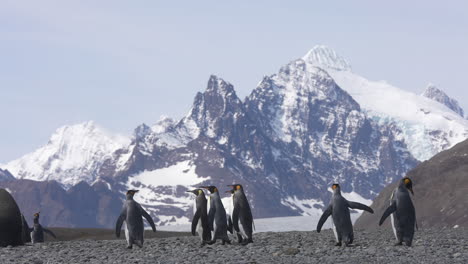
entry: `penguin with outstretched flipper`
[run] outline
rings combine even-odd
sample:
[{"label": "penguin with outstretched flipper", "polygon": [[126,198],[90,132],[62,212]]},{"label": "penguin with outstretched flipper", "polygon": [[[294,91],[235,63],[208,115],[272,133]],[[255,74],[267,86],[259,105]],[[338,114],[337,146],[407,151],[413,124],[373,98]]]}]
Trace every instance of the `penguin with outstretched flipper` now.
[{"label": "penguin with outstretched flipper", "polygon": [[341,194],[341,192],[339,184],[332,184],[333,195],[329,205],[325,210],[322,215],[317,225],[317,232],[320,232],[323,225],[329,216],[331,215],[333,220],[334,228],[334,232],[336,240],[336,246],[341,246],[343,240],[346,246],[353,243],[354,237],[353,228],[351,220],[349,208],[354,209],[364,210],[373,214],[373,210],[369,207],[363,204],[346,200]]},{"label": "penguin with outstretched flipper", "polygon": [[152,228],[153,232],[156,232],[156,228],[153,220],[149,214],[144,210],[140,204],[136,202],[133,198],[135,194],[139,190],[128,190],[126,194],[126,200],[123,207],[122,211],[116,223],[116,227],[115,231],[117,237],[120,237],[121,228],[124,221],[126,222],[125,229],[126,239],[128,244],[127,248],[131,249],[135,243],[140,249],[143,245],[144,239],[144,229],[143,218],[144,216]]}]

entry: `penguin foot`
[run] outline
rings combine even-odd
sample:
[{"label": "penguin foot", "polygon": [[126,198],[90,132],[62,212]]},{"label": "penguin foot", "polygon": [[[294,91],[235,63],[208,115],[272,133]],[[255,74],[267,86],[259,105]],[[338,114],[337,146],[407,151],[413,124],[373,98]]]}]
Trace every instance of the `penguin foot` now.
[{"label": "penguin foot", "polygon": [[394,246],[402,246],[403,245],[401,241],[399,243],[398,241],[395,245],[394,243]]},{"label": "penguin foot", "polygon": [[128,249],[132,249],[132,245],[128,245],[127,248]]},{"label": "penguin foot", "polygon": [[229,240],[222,240],[222,245],[225,245],[225,243],[231,244],[231,241]]},{"label": "penguin foot", "polygon": [[341,247],[342,246],[342,242],[338,242],[334,245],[336,246],[340,246]]},{"label": "penguin foot", "polygon": [[212,241],[207,241],[206,244],[211,245],[212,245],[217,241],[215,240],[210,240]]},{"label": "penguin foot", "polygon": [[412,243],[407,241],[406,243],[405,241],[406,246],[411,247]]}]

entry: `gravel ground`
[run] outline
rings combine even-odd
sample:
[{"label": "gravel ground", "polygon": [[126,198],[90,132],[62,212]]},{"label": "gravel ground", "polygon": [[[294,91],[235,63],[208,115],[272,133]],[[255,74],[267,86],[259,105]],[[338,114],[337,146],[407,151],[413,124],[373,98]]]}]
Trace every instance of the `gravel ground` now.
[{"label": "gravel ground", "polygon": [[131,250],[127,249],[125,240],[87,240],[52,242],[18,247],[0,248],[0,263],[114,263],[264,263],[416,263],[468,263],[468,229],[441,229],[421,230],[417,231],[412,247],[400,246],[393,246],[395,241],[391,230],[363,231],[355,231],[355,245],[351,247],[334,247],[334,237],[331,230],[325,230],[319,234],[315,232],[274,232],[256,233],[254,237],[254,243],[246,246],[242,246],[234,242],[230,245],[223,245],[219,242],[213,245],[200,248],[198,237],[176,237],[147,239],[142,249],[135,247]]}]

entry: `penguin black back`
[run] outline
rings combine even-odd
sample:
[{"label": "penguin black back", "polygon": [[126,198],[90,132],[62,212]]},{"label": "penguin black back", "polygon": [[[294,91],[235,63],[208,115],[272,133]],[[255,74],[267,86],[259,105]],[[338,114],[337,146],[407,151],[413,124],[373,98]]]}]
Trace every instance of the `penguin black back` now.
[{"label": "penguin black back", "polygon": [[209,222],[207,210],[207,200],[204,193],[202,189],[196,189],[191,191],[187,191],[196,195],[194,217],[193,215],[191,230],[193,236],[198,231],[203,246],[206,242],[211,240],[211,231],[209,227]]},{"label": "penguin black back", "polygon": [[23,223],[18,205],[10,194],[4,189],[0,189],[0,246],[4,247],[9,245],[14,246],[23,245],[23,236],[22,238]]},{"label": "penguin black back", "polygon": [[415,208],[412,201],[410,195],[410,191],[414,196],[413,187],[412,189],[413,184],[410,178],[406,177],[402,179],[401,178],[399,186],[393,191],[392,196],[390,200],[390,204],[383,214],[379,222],[379,227],[389,215],[392,219],[392,226],[394,233],[395,237],[397,241],[396,245],[402,245],[403,241],[407,246],[411,246],[413,238],[416,225],[416,217]]},{"label": "penguin black back", "polygon": [[[242,185],[238,184],[232,185],[227,185],[233,188],[234,193],[233,198],[233,206],[234,204],[232,219],[234,229],[242,235],[242,244],[252,243],[253,241],[252,237],[253,231],[253,218],[250,206],[248,201],[243,190]],[[240,226],[238,225],[240,221]]]}]

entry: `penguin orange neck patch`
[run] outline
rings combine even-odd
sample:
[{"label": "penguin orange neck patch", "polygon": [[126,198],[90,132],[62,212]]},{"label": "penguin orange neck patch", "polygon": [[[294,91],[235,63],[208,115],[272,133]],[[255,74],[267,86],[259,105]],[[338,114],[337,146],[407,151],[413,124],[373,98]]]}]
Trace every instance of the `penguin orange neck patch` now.
[{"label": "penguin orange neck patch", "polygon": [[405,178],[404,181],[404,182],[406,185],[412,182],[411,181],[409,178]]}]

